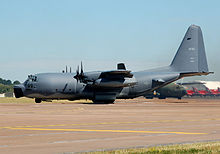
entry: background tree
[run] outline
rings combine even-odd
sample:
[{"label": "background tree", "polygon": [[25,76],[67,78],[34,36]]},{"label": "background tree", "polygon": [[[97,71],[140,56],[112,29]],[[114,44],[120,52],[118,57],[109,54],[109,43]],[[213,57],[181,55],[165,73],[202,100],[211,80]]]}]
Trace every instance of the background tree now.
[{"label": "background tree", "polygon": [[14,85],[19,84],[21,83],[17,80],[13,82]]}]

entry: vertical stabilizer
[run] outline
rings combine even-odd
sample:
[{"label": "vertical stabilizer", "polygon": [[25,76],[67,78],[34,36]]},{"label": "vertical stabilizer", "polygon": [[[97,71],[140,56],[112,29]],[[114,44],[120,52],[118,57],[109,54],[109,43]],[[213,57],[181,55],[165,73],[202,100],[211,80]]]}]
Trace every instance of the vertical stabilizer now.
[{"label": "vertical stabilizer", "polygon": [[182,73],[186,73],[195,72],[193,73],[200,72],[208,72],[208,68],[203,39],[202,32],[200,27],[195,25],[191,25],[188,29],[174,58],[170,66],[172,66],[171,67],[173,71],[177,71]]}]

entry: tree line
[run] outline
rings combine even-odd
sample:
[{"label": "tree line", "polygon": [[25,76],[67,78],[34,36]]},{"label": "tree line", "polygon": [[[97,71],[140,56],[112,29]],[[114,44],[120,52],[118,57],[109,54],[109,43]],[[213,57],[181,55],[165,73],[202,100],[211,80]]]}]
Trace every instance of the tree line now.
[{"label": "tree line", "polygon": [[0,93],[14,92],[13,91],[13,86],[17,84],[19,84],[21,83],[17,80],[13,82],[10,80],[8,80],[0,78]]}]

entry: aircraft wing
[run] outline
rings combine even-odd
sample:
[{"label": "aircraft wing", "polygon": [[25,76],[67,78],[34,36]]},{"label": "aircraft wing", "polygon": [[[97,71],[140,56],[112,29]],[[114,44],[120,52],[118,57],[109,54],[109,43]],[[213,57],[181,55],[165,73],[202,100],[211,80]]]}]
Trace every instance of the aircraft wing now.
[{"label": "aircraft wing", "polygon": [[97,88],[115,88],[121,88],[131,86],[137,83],[136,82],[136,81],[133,77],[132,79],[133,75],[131,72],[132,71],[124,70],[111,70],[113,71],[109,71],[101,72],[98,78],[92,82],[86,83],[90,86]]},{"label": "aircraft wing", "polygon": [[106,71],[101,73],[99,77],[100,78],[123,78],[127,77],[128,78],[132,78],[133,77],[133,73],[132,75],[131,71],[125,70],[114,70],[110,71]]}]

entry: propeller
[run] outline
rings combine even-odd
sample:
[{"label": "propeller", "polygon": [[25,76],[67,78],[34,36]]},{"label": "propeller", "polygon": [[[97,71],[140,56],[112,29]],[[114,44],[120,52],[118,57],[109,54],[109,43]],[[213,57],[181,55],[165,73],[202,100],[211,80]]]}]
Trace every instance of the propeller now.
[{"label": "propeller", "polygon": [[83,81],[85,77],[83,70],[82,60],[81,62],[81,70],[79,73],[79,65],[77,66],[76,75],[74,77],[77,81],[78,83],[78,81],[83,82]]},{"label": "propeller", "polygon": [[79,65],[77,67],[76,74],[78,77],[79,73]]},{"label": "propeller", "polygon": [[79,77],[79,66],[78,64],[76,71],[76,75],[74,77],[77,81],[78,83]]},{"label": "propeller", "polygon": [[82,60],[81,62],[81,75],[84,75],[83,70]]}]

